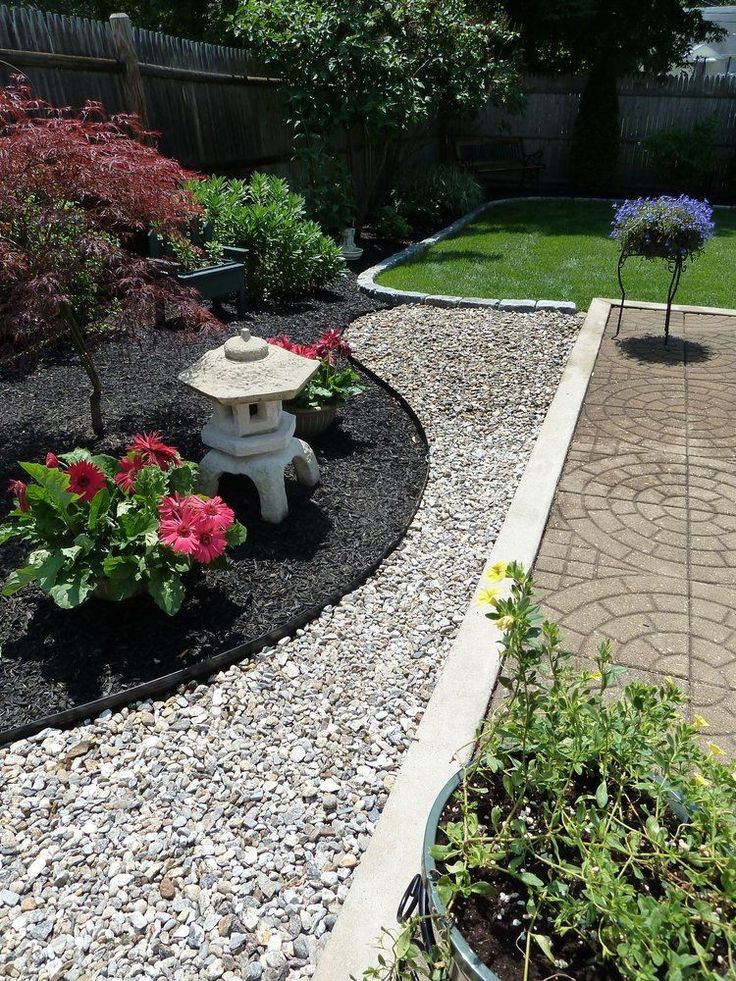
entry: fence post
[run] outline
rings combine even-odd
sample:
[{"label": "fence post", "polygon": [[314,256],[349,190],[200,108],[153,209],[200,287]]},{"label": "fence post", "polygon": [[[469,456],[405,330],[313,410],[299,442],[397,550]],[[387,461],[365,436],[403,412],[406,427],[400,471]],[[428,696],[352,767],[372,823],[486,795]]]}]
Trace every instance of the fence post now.
[{"label": "fence post", "polygon": [[109,18],[110,31],[119,61],[124,64],[123,87],[127,110],[138,115],[142,125],[145,129],[150,129],[146,100],[136,51],[133,38],[132,26],[128,15],[124,13],[112,13]]}]

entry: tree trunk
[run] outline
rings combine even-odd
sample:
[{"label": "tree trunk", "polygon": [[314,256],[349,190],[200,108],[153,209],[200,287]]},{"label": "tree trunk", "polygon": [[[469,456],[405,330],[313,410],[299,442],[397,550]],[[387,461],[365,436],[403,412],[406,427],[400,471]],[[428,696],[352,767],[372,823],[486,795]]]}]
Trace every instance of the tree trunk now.
[{"label": "tree trunk", "polygon": [[620,133],[617,74],[611,66],[601,64],[592,68],[583,89],[574,128],[570,159],[570,174],[573,186],[576,190],[611,193],[616,184]]},{"label": "tree trunk", "polygon": [[72,310],[68,307],[63,315],[69,327],[73,343],[83,367],[89,378],[91,384],[90,403],[90,410],[92,429],[96,436],[103,436],[105,431],[101,405],[102,391],[98,373],[90,352],[86,344],[83,333]]}]

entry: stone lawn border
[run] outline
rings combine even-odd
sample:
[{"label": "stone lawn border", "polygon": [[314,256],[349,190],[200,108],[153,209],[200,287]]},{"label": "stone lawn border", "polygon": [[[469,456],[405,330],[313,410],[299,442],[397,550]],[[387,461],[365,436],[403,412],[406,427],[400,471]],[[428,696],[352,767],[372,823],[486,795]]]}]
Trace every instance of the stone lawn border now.
[{"label": "stone lawn border", "polygon": [[437,243],[455,234],[495,206],[525,200],[615,201],[607,198],[541,196],[502,198],[487,202],[433,235],[392,255],[358,275],[358,285],[361,290],[373,298],[392,304],[409,303],[423,303],[441,307],[486,308],[528,313],[536,311],[553,310],[572,314],[577,312],[576,304],[571,301],[543,299],[494,299],[428,294],[415,291],[406,291],[380,285],[374,281],[382,273],[425,251]]},{"label": "stone lawn border", "polygon": [[[365,969],[375,963],[379,938],[383,929],[396,930],[396,910],[405,888],[419,868],[425,822],[435,798],[448,779],[470,755],[478,727],[487,710],[500,668],[498,631],[474,600],[468,609],[440,675],[413,743],[409,748],[370,843],[362,859],[345,902],[316,968],[315,981],[347,981],[352,977],[360,979]],[[529,567],[533,565],[611,309],[615,301],[594,298],[584,322],[503,525],[487,561],[486,568],[496,561],[514,559]]]}]

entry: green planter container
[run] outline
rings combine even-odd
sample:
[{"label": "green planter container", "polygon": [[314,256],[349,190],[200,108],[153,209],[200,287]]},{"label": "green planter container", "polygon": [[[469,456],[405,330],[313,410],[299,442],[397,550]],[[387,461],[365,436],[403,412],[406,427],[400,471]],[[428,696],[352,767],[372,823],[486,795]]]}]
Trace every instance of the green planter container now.
[{"label": "green planter container", "polygon": [[176,277],[179,282],[195,289],[205,298],[216,301],[230,294],[235,294],[238,315],[243,317],[245,310],[245,271],[242,263],[229,260],[218,265],[188,272],[177,273]]},{"label": "green planter container", "polygon": [[[422,874],[428,895],[430,911],[442,915],[446,912],[436,889],[435,882],[438,875],[435,862],[429,851],[436,841],[438,827],[441,816],[448,801],[461,782],[463,771],[458,771],[445,785],[437,797],[428,818],[425,830],[422,854]],[[453,926],[450,932],[450,940],[453,952],[453,962],[450,969],[450,981],[501,981],[495,973],[481,961],[467,943],[458,929]]]}]

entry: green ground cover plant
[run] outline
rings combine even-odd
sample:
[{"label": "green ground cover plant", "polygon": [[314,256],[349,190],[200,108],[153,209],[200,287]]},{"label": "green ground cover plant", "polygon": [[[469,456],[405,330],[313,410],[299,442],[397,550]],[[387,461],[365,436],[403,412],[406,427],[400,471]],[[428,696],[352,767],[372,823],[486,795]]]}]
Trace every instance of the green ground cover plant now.
[{"label": "green ground cover plant", "polygon": [[[382,274],[377,281],[382,285],[428,293],[496,298],[525,298],[570,300],[585,310],[594,296],[617,297],[616,265],[618,246],[610,237],[613,208],[609,201],[521,200],[495,206],[477,221],[413,259]],[[714,212],[715,233],[703,255],[688,273],[677,299],[681,303],[732,308],[734,304],[733,266],[736,255],[736,210],[716,208]],[[641,259],[632,258],[626,268],[627,296],[639,300],[660,302],[667,290],[671,272]]]},{"label": "green ground cover plant", "polygon": [[363,977],[396,981],[418,978],[445,981],[453,977],[447,920],[463,931],[474,929],[481,944],[485,935],[503,936],[520,970],[500,973],[503,978],[613,978],[630,981],[718,981],[736,976],[736,773],[718,744],[703,740],[704,718],[687,719],[686,697],[670,678],[656,684],[633,680],[620,684],[608,641],[601,644],[596,659],[581,667],[562,645],[559,626],[542,618],[531,576],[520,564],[499,562],[487,574],[491,585],[478,595],[502,633],[503,667],[499,682],[508,695],[481,729],[475,753],[439,822],[439,832],[431,853],[437,864],[436,890],[447,916],[433,916],[439,937],[434,951],[425,955],[412,940],[417,917],[396,941],[393,961],[384,958]]}]

